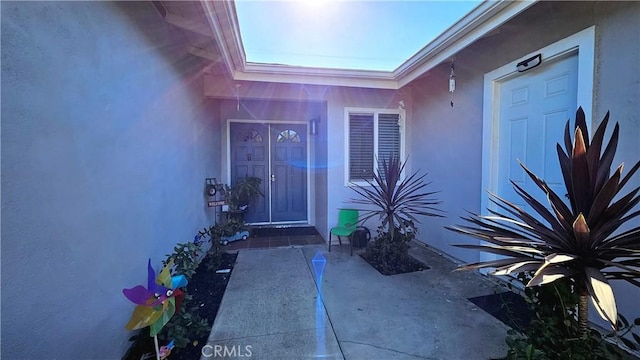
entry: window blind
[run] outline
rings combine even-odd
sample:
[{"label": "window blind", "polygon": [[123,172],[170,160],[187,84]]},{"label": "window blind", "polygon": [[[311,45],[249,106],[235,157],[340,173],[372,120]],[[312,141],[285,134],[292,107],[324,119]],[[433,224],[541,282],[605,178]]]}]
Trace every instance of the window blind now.
[{"label": "window blind", "polygon": [[389,159],[389,155],[400,156],[400,137],[399,114],[384,114],[380,113],[378,117],[378,157],[380,160],[385,159]]},{"label": "window blind", "polygon": [[374,122],[373,114],[349,114],[349,177],[351,181],[371,179],[374,167]]}]

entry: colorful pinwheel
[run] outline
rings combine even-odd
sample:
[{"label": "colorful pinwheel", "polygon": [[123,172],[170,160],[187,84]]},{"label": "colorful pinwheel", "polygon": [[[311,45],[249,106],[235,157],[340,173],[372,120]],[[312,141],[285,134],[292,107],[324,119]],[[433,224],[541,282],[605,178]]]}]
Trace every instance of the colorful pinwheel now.
[{"label": "colorful pinwheel", "polygon": [[160,347],[159,352],[159,356],[161,360],[167,359],[171,352],[175,345],[174,346],[174,341],[173,339],[170,343],[164,346]]},{"label": "colorful pinwheel", "polygon": [[126,325],[126,329],[131,330],[139,329],[150,326],[150,336],[154,337],[156,348],[156,353],[159,354],[157,343],[157,335],[171,318],[179,309],[184,296],[183,292],[177,288],[186,286],[188,281],[183,275],[171,276],[170,270],[173,265],[173,258],[166,264],[157,277],[157,279],[149,258],[148,267],[148,282],[146,287],[139,285],[129,289],[123,289],[123,294],[131,301],[137,305],[134,310],[130,320]]}]

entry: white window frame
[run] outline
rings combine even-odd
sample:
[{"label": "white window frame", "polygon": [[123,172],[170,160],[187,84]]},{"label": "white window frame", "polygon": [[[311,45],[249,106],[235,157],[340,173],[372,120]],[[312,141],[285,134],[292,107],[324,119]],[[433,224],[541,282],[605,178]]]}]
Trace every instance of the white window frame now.
[{"label": "white window frame", "polygon": [[348,187],[355,184],[365,186],[369,185],[365,180],[350,181],[350,156],[349,152],[350,146],[350,114],[373,115],[374,125],[374,171],[377,171],[378,142],[379,130],[378,120],[379,114],[398,114],[398,123],[400,130],[400,156],[401,160],[405,161],[406,135],[406,110],[402,109],[367,108],[353,107],[345,107],[344,114],[344,132],[345,136],[344,159],[344,185]]}]

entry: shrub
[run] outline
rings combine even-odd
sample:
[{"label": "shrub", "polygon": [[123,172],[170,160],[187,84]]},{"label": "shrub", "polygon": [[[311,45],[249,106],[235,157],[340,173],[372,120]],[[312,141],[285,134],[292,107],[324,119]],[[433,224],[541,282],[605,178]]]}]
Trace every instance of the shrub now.
[{"label": "shrub", "polygon": [[180,243],[175,246],[173,254],[166,254],[167,258],[163,261],[163,265],[166,265],[172,258],[174,261],[174,266],[172,270],[172,275],[184,275],[188,280],[192,277],[196,270],[199,262],[199,256],[201,253],[201,243],[189,242],[187,243]]},{"label": "shrub", "polygon": [[405,262],[408,255],[409,242],[415,238],[414,232],[409,231],[405,232],[397,228],[394,232],[394,236],[392,239],[389,232],[380,227],[375,240],[369,243],[365,251],[365,256],[367,260],[379,265],[383,273],[392,273],[401,263]]},{"label": "shrub", "polygon": [[386,267],[392,266],[393,262],[402,261],[407,257],[408,242],[414,238],[417,231],[415,224],[420,216],[442,217],[441,211],[435,207],[442,202],[432,197],[437,193],[424,190],[431,183],[424,183],[425,175],[419,175],[417,171],[410,175],[403,178],[406,162],[401,161],[399,156],[391,154],[387,159],[378,160],[378,171],[372,175],[372,180],[366,180],[367,186],[354,183],[352,188],[361,198],[351,200],[353,204],[369,205],[367,209],[358,209],[361,213],[360,222],[365,222],[369,219],[376,217],[380,219],[381,223],[376,239],[368,246],[366,256],[372,261],[379,261]]},{"label": "shrub", "polygon": [[[606,338],[615,337],[614,332],[605,336],[593,329],[588,336],[582,338],[577,315],[579,296],[573,290],[575,285],[573,280],[569,278],[564,278],[554,282],[536,287],[525,288],[525,299],[534,315],[532,320],[521,333],[509,329],[506,341],[509,348],[506,360],[531,359],[541,360],[545,359],[603,360],[626,359],[625,355],[622,350],[606,340]],[[637,338],[631,331],[636,324],[629,324],[624,317],[620,315],[619,332],[620,336],[630,333]],[[629,348],[637,350],[640,346],[640,337],[637,345],[624,337],[619,337]],[[533,273],[521,273],[517,278],[525,284],[533,277]],[[635,320],[640,324],[640,319]]]}]

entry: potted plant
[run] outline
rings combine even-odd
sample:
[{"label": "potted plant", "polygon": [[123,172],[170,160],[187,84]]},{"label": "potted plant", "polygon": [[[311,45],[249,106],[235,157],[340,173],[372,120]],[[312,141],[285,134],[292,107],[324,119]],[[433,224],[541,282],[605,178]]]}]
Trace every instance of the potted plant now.
[{"label": "potted plant", "polygon": [[442,202],[432,196],[437,192],[424,190],[430,183],[423,182],[427,174],[419,175],[417,171],[403,178],[406,163],[400,160],[399,156],[391,154],[388,158],[378,159],[378,171],[372,175],[372,180],[366,180],[367,185],[353,184],[352,189],[361,197],[350,201],[355,204],[368,205],[367,209],[358,209],[361,214],[360,221],[363,223],[374,217],[378,217],[381,222],[376,238],[367,247],[364,257],[382,272],[387,274],[413,271],[405,267],[406,263],[415,261],[408,254],[408,243],[414,238],[417,231],[416,224],[419,216],[442,217],[441,211],[435,206]]},{"label": "potted plant", "polygon": [[229,207],[228,212],[232,215],[229,217],[243,219],[243,214],[251,204],[255,202],[259,196],[265,196],[261,189],[262,178],[250,176],[245,176],[244,178],[240,178],[230,186],[226,185],[226,202]]}]

